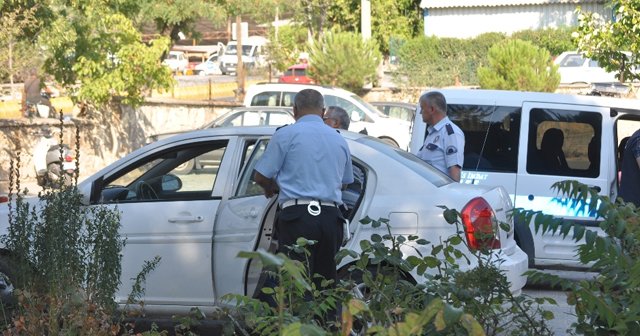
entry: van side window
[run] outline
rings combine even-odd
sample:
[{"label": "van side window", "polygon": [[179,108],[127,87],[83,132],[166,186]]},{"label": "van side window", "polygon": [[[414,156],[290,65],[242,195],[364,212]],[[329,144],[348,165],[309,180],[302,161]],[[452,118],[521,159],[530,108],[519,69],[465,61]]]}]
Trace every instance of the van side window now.
[{"label": "van side window", "polygon": [[280,106],[280,92],[263,92],[254,96],[251,101],[251,106]]},{"label": "van side window", "polygon": [[521,107],[482,105],[470,105],[448,104],[448,115],[451,120],[462,129],[465,135],[465,152],[463,170],[467,171],[517,172],[518,145],[520,130],[520,119]]},{"label": "van side window", "polygon": [[528,139],[527,172],[533,174],[584,177],[598,177],[600,173],[600,159],[602,126],[602,117],[600,113],[569,110],[545,109],[532,109],[530,115],[530,121]]}]

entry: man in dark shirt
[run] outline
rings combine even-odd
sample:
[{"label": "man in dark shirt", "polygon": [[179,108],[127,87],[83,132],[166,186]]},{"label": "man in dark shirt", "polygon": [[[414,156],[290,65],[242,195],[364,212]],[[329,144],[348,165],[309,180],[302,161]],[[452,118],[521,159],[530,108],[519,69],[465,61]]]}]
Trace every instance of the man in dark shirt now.
[{"label": "man in dark shirt", "polygon": [[624,158],[622,163],[621,178],[621,182],[619,196],[626,202],[632,202],[638,207],[640,207],[640,130],[637,130],[628,140],[624,150]]}]

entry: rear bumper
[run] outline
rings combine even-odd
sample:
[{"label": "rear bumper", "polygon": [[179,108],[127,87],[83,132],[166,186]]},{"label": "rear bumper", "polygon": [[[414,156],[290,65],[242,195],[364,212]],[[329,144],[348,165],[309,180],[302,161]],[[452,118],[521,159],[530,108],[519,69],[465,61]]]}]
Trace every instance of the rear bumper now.
[{"label": "rear bumper", "polygon": [[493,257],[500,260],[500,264],[499,268],[510,283],[510,290],[513,294],[518,295],[520,294],[527,281],[527,276],[523,275],[528,269],[528,257],[526,253],[521,250],[517,245],[515,247],[508,256],[504,252],[495,254]]}]

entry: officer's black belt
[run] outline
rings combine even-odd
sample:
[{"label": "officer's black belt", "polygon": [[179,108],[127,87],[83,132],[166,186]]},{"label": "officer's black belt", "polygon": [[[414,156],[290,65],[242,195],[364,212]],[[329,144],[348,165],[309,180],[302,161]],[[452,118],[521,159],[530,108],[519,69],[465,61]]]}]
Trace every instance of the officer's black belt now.
[{"label": "officer's black belt", "polygon": [[312,201],[318,202],[320,206],[328,206],[335,207],[339,206],[334,202],[328,201],[320,201],[309,199],[294,199],[286,201],[281,205],[281,209],[288,208],[286,207],[297,205],[309,205]]}]

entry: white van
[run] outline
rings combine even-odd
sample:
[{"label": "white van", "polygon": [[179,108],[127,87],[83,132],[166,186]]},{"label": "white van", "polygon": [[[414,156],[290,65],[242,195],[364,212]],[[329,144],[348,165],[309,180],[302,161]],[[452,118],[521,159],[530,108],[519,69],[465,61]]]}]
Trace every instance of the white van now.
[{"label": "white van", "polygon": [[[576,180],[590,186],[601,194],[615,199],[618,192],[618,170],[617,147],[621,140],[640,128],[640,105],[638,100],[559,94],[506,91],[452,89],[439,91],[443,93],[448,103],[448,115],[465,133],[465,155],[461,183],[496,185],[504,186],[511,196],[515,207],[542,211],[586,226],[594,230],[599,230],[596,219],[588,213],[578,211],[562,203],[550,188],[554,182],[566,180]],[[565,268],[582,267],[576,257],[576,245],[569,234],[565,240],[559,235],[537,233],[525,223],[516,223],[515,238],[522,249],[528,254],[530,267],[547,268]],[[417,112],[409,150],[415,154],[423,145],[426,134],[426,126]]]},{"label": "white van", "polygon": [[403,120],[392,118],[384,114],[355,94],[346,90],[334,87],[309,84],[275,83],[261,83],[250,86],[247,90],[244,100],[244,106],[292,106],[295,94],[301,90],[311,88],[319,91],[324,97],[326,106],[338,106],[344,108],[351,117],[349,131],[365,133],[378,138],[392,145],[407,149],[410,138],[410,122]]},{"label": "white van", "polygon": [[[243,63],[246,68],[259,67],[267,63],[264,53],[264,46],[267,44],[268,40],[261,36],[250,36],[242,41],[242,57]],[[237,69],[238,56],[237,51],[238,50],[237,41],[230,41],[225,48],[223,54],[219,58],[220,69],[223,75],[235,73]]]}]

